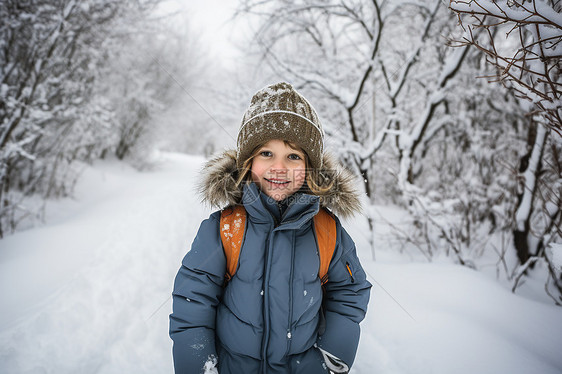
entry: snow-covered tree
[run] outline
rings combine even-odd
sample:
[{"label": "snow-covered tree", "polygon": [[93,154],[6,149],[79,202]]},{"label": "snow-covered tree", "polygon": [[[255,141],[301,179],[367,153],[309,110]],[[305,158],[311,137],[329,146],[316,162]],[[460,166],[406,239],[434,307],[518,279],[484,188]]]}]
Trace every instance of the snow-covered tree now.
[{"label": "snow-covered tree", "polygon": [[[254,14],[262,19],[253,41],[263,52],[264,59],[275,74],[293,82],[320,103],[319,113],[325,119],[328,137],[345,161],[363,179],[363,189],[372,204],[376,188],[381,186],[381,174],[379,162],[390,155],[394,162],[389,166],[395,177],[382,179],[402,197],[415,192],[415,179],[423,165],[419,162],[431,137],[454,121],[448,108],[450,99],[447,94],[469,50],[450,50],[443,44],[442,34],[454,28],[454,20],[440,0],[424,2],[376,1],[326,1],[302,0],[297,2],[277,1],[244,1],[240,11],[244,14]],[[372,217],[368,215],[368,221],[372,228]]]},{"label": "snow-covered tree", "polygon": [[[174,79],[182,79],[177,69],[188,61],[183,51],[164,51],[155,35],[161,35],[161,29],[151,15],[161,0],[144,0],[132,2],[122,2],[111,0],[58,0],[54,1],[34,0],[25,2],[8,0],[0,3],[0,236],[15,229],[19,222],[27,216],[41,214],[31,199],[70,194],[82,163],[111,154],[124,157],[142,140],[155,113],[171,103],[179,88]],[[167,64],[168,73],[163,73],[159,66]]]},{"label": "snow-covered tree", "polygon": [[[551,242],[562,241],[560,233],[562,191],[559,186],[561,157],[558,149],[562,141],[562,80],[561,72],[562,48],[562,29],[561,2],[551,0],[471,0],[467,1],[451,0],[450,7],[458,16],[465,34],[456,42],[463,47],[473,46],[484,53],[488,62],[496,68],[496,74],[489,80],[500,82],[515,93],[517,97],[528,102],[527,109],[533,119],[528,122],[527,149],[520,154],[518,173],[520,182],[515,193],[517,200],[512,223],[514,244],[521,267],[516,271],[521,276],[540,259],[550,262],[544,248]],[[550,272],[553,276],[553,286],[562,295],[562,277],[554,276],[553,267],[549,262]],[[557,303],[562,303],[562,298],[553,297]],[[516,276],[516,282],[521,278]]]},{"label": "snow-covered tree", "polygon": [[[75,129],[84,108],[95,109],[88,105],[98,48],[104,37],[104,32],[119,9],[114,2],[42,1],[7,1],[0,4],[0,41],[2,45],[0,59],[1,102],[0,107],[0,195],[1,206],[0,235],[5,231],[13,229],[22,215],[20,201],[21,196],[36,193],[46,194],[63,191],[68,185],[56,185],[61,173],[65,175],[63,164],[68,162],[66,155],[69,150],[63,151],[60,146],[60,140]],[[81,134],[65,147],[71,147],[70,154],[77,154],[84,151]],[[105,111],[103,107],[97,107],[101,112]],[[94,143],[91,147],[98,148]]]},{"label": "snow-covered tree", "polygon": [[[295,2],[277,0],[261,1],[245,0],[239,11],[245,16],[253,15],[257,26],[250,44],[256,49],[273,77],[291,81],[316,103],[332,146],[361,179],[363,188],[370,202],[377,196],[379,202],[390,201],[402,204],[411,214],[411,229],[396,233],[412,249],[431,259],[435,254],[445,252],[461,264],[478,267],[477,259],[488,252],[497,254],[498,271],[514,281],[513,230],[519,199],[517,192],[519,161],[526,152],[529,128],[537,127],[526,114],[527,107],[499,85],[491,85],[474,77],[493,75],[493,69],[478,50],[467,45],[450,48],[450,41],[459,39],[458,19],[442,1],[409,2],[397,1],[328,1],[302,0]],[[367,218],[372,228],[373,216],[367,208]],[[533,208],[535,218],[541,209]],[[474,30],[476,38],[483,30]]]},{"label": "snow-covered tree", "polygon": [[[488,61],[497,68],[497,80],[516,91],[518,95],[534,104],[533,111],[545,117],[544,124],[562,136],[562,81],[561,70],[562,48],[562,4],[557,0],[450,0],[450,8],[459,15],[460,23],[466,32],[460,43],[474,46],[487,55]],[[481,31],[476,36],[473,30]]]},{"label": "snow-covered tree", "polygon": [[[175,136],[170,134],[158,134],[162,131],[167,131],[159,123],[164,112],[178,106],[189,107],[189,93],[204,71],[203,65],[206,61],[202,53],[196,50],[196,40],[190,35],[188,30],[181,29],[174,25],[162,24],[162,22],[145,22],[142,30],[132,33],[123,31],[118,39],[114,39],[109,47],[112,52],[112,59],[108,60],[99,75],[98,94],[110,100],[112,112],[115,116],[115,126],[117,141],[114,151],[118,159],[129,158],[137,159],[139,154],[145,154],[150,151],[151,145],[155,140]],[[184,117],[180,121],[186,121],[193,124]],[[171,120],[178,123],[178,117]],[[123,29],[129,26],[123,25]]]}]

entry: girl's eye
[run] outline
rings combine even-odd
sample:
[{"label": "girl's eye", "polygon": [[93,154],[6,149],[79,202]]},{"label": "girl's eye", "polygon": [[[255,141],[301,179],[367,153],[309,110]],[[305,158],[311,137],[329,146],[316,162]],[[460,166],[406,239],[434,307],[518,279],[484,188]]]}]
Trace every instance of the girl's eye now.
[{"label": "girl's eye", "polygon": [[272,156],[272,152],[270,151],[261,151],[260,154],[261,156],[268,157]]},{"label": "girl's eye", "polygon": [[303,158],[297,154],[291,154],[287,157],[289,157],[289,159],[294,160],[300,160]]}]

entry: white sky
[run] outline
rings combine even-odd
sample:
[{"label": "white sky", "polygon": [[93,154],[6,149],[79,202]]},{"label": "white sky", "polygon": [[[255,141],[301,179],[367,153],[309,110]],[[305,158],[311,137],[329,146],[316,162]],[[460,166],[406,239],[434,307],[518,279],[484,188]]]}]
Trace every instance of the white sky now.
[{"label": "white sky", "polygon": [[189,1],[175,0],[168,0],[164,5],[164,11],[172,12],[177,11],[180,19],[187,19],[191,24],[191,28],[199,37],[201,41],[209,50],[211,57],[220,59],[227,61],[235,58],[240,54],[234,43],[242,35],[241,26],[234,27],[234,22],[230,20],[234,14],[238,2],[234,0],[193,0]]}]

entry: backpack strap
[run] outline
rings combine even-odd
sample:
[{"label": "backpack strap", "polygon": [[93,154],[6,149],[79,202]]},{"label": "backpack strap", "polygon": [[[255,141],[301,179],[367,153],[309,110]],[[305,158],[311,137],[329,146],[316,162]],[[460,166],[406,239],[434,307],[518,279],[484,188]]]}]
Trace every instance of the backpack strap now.
[{"label": "backpack strap", "polygon": [[328,282],[328,270],[335,250],[337,235],[335,219],[332,214],[325,209],[322,208],[314,217],[314,224],[318,247],[320,261],[319,274],[322,285]]},{"label": "backpack strap", "polygon": [[226,268],[225,281],[228,282],[236,272],[241,248],[243,241],[246,222],[246,209],[241,205],[236,205],[225,209],[221,212],[220,225],[220,234],[226,258]]}]

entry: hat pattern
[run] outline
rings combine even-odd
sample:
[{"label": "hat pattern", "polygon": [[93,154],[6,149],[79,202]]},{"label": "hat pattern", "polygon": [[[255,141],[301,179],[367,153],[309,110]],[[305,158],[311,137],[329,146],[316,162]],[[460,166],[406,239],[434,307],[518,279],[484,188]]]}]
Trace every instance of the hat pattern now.
[{"label": "hat pattern", "polygon": [[280,82],[258,91],[252,98],[251,103],[244,115],[238,135],[237,144],[237,166],[241,168],[245,160],[249,158],[256,147],[273,139],[286,140],[296,144],[305,151],[313,168],[320,168],[322,164],[323,143],[324,135],[320,121],[316,112],[310,103],[289,84],[284,82]]}]

